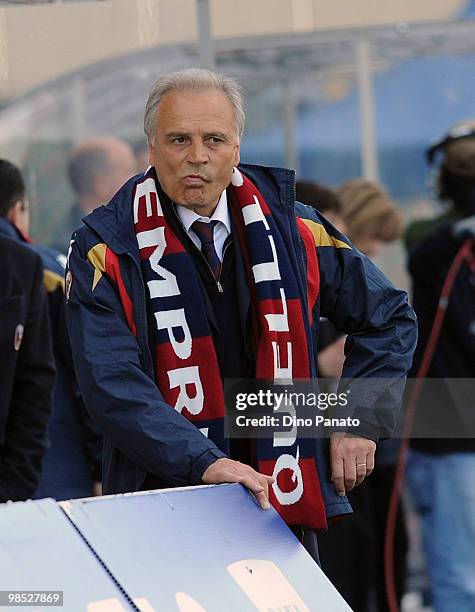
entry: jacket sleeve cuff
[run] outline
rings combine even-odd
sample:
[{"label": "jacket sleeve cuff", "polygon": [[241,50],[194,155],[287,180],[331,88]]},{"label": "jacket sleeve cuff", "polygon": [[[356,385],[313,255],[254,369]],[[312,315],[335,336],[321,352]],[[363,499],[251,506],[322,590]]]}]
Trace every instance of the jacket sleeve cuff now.
[{"label": "jacket sleeve cuff", "polygon": [[203,484],[202,477],[207,468],[212,464],[218,459],[223,458],[229,457],[223,452],[217,448],[208,450],[198,457],[193,463],[191,470],[190,478],[191,484],[195,485],[199,485]]},{"label": "jacket sleeve cuff", "polygon": [[380,431],[375,427],[371,424],[360,420],[359,426],[349,427],[336,427],[332,429],[332,433],[343,432],[348,433],[352,436],[365,438],[371,440],[377,444],[381,438],[380,437]]}]

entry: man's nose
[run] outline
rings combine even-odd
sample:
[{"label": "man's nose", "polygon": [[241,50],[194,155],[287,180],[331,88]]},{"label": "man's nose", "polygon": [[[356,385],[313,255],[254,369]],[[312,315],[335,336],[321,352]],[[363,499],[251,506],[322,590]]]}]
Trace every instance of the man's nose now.
[{"label": "man's nose", "polygon": [[198,140],[191,142],[188,154],[188,162],[192,164],[205,164],[208,160],[208,152],[204,143]]}]

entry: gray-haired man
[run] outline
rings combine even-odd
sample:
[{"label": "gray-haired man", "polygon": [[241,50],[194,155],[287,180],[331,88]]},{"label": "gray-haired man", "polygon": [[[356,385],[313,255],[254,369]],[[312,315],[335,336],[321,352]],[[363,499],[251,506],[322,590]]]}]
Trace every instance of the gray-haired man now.
[{"label": "gray-haired man", "polygon": [[[404,293],[395,290],[380,272],[312,209],[294,203],[294,172],[239,164],[244,115],[241,94],[235,80],[197,68],[163,76],[152,88],[146,110],[145,123],[152,169],[126,183],[109,205],[95,211],[76,234],[67,268],[71,288],[67,311],[79,382],[86,404],[104,431],[106,439],[104,485],[106,493],[202,483],[241,482],[253,492],[264,509],[272,503],[290,525],[324,529],[328,517],[351,511],[343,494],[361,482],[373,469],[375,440],[392,426],[398,398],[377,417],[369,418],[350,436],[335,432],[328,447],[328,440],[299,438],[241,441],[224,439],[224,378],[315,378],[316,360],[313,340],[321,313],[349,334],[345,376],[405,377],[415,344],[415,320]],[[368,406],[368,416],[378,407]]]}]

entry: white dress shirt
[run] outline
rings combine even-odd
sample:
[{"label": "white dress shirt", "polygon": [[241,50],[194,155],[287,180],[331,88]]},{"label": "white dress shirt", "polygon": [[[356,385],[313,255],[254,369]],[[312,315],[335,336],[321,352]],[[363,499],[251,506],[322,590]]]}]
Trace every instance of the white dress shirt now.
[{"label": "white dress shirt", "polygon": [[197,247],[201,250],[201,242],[199,238],[192,228],[192,224],[197,220],[206,223],[213,221],[217,221],[213,234],[214,244],[216,252],[221,262],[223,259],[223,248],[226,239],[231,232],[231,225],[229,212],[228,208],[226,190],[224,190],[221,195],[214,213],[211,217],[204,217],[197,214],[192,210],[179,205],[175,205],[176,210],[184,228],[188,235]]}]

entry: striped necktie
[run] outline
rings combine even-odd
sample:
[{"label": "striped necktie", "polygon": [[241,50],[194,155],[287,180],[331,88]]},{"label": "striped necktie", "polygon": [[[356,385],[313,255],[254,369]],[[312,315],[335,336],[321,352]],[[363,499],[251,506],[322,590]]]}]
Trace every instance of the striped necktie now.
[{"label": "striped necktie", "polygon": [[201,243],[201,251],[208,263],[216,280],[220,279],[219,278],[221,267],[221,262],[217,254],[214,243],[214,228],[219,221],[211,221],[207,223],[198,220],[193,223],[191,227],[199,238]]}]

